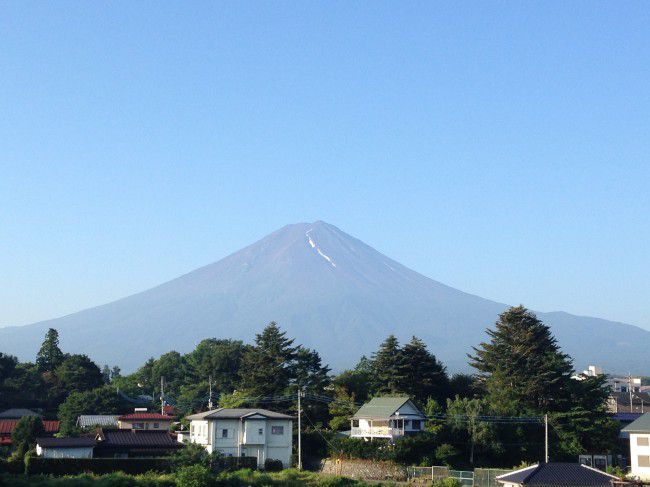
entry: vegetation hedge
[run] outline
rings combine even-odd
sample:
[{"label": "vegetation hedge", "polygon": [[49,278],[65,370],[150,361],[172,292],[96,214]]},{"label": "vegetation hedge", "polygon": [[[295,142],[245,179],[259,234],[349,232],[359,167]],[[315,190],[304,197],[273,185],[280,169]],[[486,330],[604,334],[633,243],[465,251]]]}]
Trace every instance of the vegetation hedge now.
[{"label": "vegetation hedge", "polygon": [[133,475],[142,474],[152,471],[157,472],[170,472],[172,468],[170,460],[166,458],[98,458],[84,459],[58,458],[54,459],[35,457],[25,457],[25,473],[29,475],[37,475],[41,474],[58,476],[79,474],[83,473],[106,474],[117,472],[122,472]]},{"label": "vegetation hedge", "polygon": [[282,470],[283,470],[283,464],[281,460],[279,460],[267,458],[265,461],[264,466],[264,470],[268,472],[278,472]]},{"label": "vegetation hedge", "polygon": [[156,474],[152,473],[134,476],[121,473],[115,473],[104,475],[85,474],[76,476],[54,477],[44,475],[24,476],[0,475],[0,487],[8,486],[15,487],[301,487],[305,486],[318,487],[364,487],[370,484],[344,477],[330,476],[303,471],[290,470],[274,473],[263,472],[246,469],[233,472],[223,472],[217,475],[211,474],[206,467],[199,465],[184,467],[174,474]]}]

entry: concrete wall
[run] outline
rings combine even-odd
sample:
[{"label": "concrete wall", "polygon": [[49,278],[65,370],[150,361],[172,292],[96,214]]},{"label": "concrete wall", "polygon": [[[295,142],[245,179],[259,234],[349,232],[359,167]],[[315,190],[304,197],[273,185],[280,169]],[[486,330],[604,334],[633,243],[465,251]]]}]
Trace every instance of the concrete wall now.
[{"label": "concrete wall", "polygon": [[407,481],[407,469],[405,467],[387,462],[382,462],[366,460],[340,459],[340,460],[329,458],[323,461],[321,465],[321,472],[326,474],[339,475],[357,479],[370,480],[382,480]]}]

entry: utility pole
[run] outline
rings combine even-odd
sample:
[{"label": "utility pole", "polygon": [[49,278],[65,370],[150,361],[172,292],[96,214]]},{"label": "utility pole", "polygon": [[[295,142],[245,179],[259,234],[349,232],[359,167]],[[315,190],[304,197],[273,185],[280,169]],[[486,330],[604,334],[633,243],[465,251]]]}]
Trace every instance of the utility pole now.
[{"label": "utility pole", "polygon": [[298,451],[298,470],[302,470],[302,461],[301,440],[301,398],[303,394],[302,388],[299,388],[298,393]]},{"label": "utility pole", "polygon": [[549,457],[549,452],[548,431],[548,414],[544,414],[545,435],[545,463],[548,463]]},{"label": "utility pole", "polygon": [[166,413],[164,411],[165,402],[164,397],[164,376],[161,376],[161,391],[160,395],[161,405],[161,414],[162,414]]},{"label": "utility pole", "polygon": [[630,406],[630,413],[634,412],[633,408],[633,404],[632,385],[632,380],[631,371],[628,375],[628,387]]},{"label": "utility pole", "polygon": [[211,374],[209,377],[209,395],[208,406],[208,410],[212,410],[213,409],[212,392],[212,387]]}]

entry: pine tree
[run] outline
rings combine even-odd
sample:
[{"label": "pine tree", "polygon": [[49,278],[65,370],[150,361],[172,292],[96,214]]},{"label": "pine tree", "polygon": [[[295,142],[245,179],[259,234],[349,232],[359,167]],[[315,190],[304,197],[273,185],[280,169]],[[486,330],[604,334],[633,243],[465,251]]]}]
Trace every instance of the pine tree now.
[{"label": "pine tree", "polygon": [[494,330],[486,330],[491,339],[490,343],[481,343],[479,347],[474,347],[475,355],[470,357],[470,365],[480,372],[493,405],[508,404],[515,407],[518,412],[543,413],[564,409],[569,399],[570,382],[573,371],[572,362],[569,356],[562,352],[549,328],[531,312],[522,306],[516,306],[509,309],[500,315]]},{"label": "pine tree", "polygon": [[404,374],[404,382],[398,387],[421,404],[425,404],[428,398],[432,398],[441,403],[448,397],[449,389],[449,380],[444,366],[427,349],[426,345],[415,336],[401,350]]},{"label": "pine tree", "polygon": [[247,395],[255,397],[278,395],[286,393],[293,375],[291,367],[296,355],[298,347],[293,346],[294,339],[286,338],[286,332],[282,332],[275,322],[271,322],[261,333],[256,335],[255,346],[247,349],[242,358],[241,367],[241,380],[240,387]]},{"label": "pine tree", "polygon": [[405,393],[403,387],[406,377],[403,354],[398,341],[394,335],[389,335],[386,339],[380,346],[379,350],[373,354],[371,365],[373,376],[372,378],[374,386],[375,392],[381,394],[392,394]]},{"label": "pine tree", "polygon": [[59,337],[57,329],[50,328],[47,332],[43,343],[37,354],[36,363],[40,371],[52,371],[62,363],[64,359],[64,355],[59,346]]}]

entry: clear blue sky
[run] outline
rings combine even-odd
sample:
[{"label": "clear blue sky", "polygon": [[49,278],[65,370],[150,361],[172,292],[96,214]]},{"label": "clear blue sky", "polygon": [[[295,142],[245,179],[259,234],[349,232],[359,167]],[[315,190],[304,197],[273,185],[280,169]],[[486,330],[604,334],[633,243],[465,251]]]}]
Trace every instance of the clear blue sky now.
[{"label": "clear blue sky", "polygon": [[0,2],[0,325],[19,324],[54,317],[131,294],[218,259],[288,223],[324,219],[418,271],[460,289],[503,302],[617,319],[650,328],[650,10],[645,2],[240,2],[30,2],[22,0]]}]

